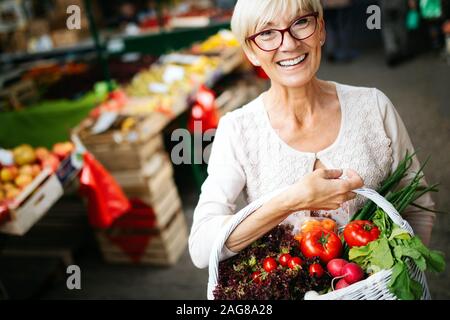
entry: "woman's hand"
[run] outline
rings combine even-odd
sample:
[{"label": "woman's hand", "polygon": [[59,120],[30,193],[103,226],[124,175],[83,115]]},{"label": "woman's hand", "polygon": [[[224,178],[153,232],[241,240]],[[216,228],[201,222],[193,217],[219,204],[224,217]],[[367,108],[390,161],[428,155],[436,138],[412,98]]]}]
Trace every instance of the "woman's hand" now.
[{"label": "woman's hand", "polygon": [[300,180],[289,188],[285,195],[285,204],[288,211],[292,212],[304,210],[334,210],[339,208],[345,202],[355,198],[356,194],[351,191],[364,185],[362,178],[354,171],[350,169],[346,170],[347,179],[338,179],[343,175],[343,170],[337,169],[317,169]]}]

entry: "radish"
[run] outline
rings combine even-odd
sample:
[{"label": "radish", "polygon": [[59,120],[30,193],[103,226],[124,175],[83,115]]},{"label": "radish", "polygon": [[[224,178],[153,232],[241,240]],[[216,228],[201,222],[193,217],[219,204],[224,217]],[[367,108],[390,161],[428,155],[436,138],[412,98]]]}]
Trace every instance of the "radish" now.
[{"label": "radish", "polygon": [[[355,263],[347,263],[339,270],[338,269],[340,262],[336,262],[329,268],[335,272],[340,271],[339,275],[338,275],[333,278],[331,283],[333,290],[344,288],[363,279],[364,273],[361,267]],[[336,284],[334,287],[334,282],[338,279],[340,279]],[[334,259],[337,260],[344,260],[342,259]],[[329,273],[333,275],[331,271]]]},{"label": "radish", "polygon": [[364,273],[361,267],[355,263],[347,263],[342,269],[342,275],[341,275],[345,281],[349,284],[352,284],[359,281],[363,279],[364,275]]},{"label": "radish", "polygon": [[331,276],[334,277],[338,277],[342,275],[342,270],[345,265],[349,263],[346,260],[342,259],[333,259],[329,261],[327,265],[327,269]]},{"label": "radish", "polygon": [[350,285],[349,283],[344,280],[346,279],[341,279],[336,283],[335,290],[338,290],[349,286]]}]

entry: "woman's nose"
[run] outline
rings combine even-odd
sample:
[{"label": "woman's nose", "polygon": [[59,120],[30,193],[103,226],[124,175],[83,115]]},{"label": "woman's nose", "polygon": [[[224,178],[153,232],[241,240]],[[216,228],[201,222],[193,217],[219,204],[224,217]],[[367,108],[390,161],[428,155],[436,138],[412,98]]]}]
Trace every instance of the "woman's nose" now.
[{"label": "woman's nose", "polygon": [[298,40],[292,37],[290,33],[287,31],[286,31],[283,36],[284,36],[283,42],[279,49],[279,50],[284,51],[289,51],[295,49],[298,45]]}]

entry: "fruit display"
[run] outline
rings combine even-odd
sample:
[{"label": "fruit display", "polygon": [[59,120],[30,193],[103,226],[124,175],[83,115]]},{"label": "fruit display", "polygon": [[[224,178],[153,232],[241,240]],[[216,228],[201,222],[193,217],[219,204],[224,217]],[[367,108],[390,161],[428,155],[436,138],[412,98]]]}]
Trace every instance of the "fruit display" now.
[{"label": "fruit display", "polygon": [[70,142],[61,142],[55,144],[51,150],[43,147],[33,148],[32,146],[25,144],[19,146],[10,151],[12,156],[13,162],[6,165],[0,164],[0,203],[14,200],[21,192],[27,186],[41,173],[44,168],[50,168],[52,172],[56,172],[62,160],[69,156],[74,150],[74,145]]},{"label": "fruit display", "polygon": [[240,46],[239,42],[233,33],[229,30],[221,30],[216,34],[210,37],[206,40],[198,44],[194,45],[190,50],[194,53],[198,53],[202,54],[209,53],[215,53],[220,52],[229,48],[235,48]]},{"label": "fruit display", "polygon": [[219,59],[215,57],[200,56],[196,57],[190,57],[183,62],[181,59],[175,62],[156,64],[145,70],[137,74],[132,80],[130,84],[126,89],[127,94],[131,96],[167,95],[172,96],[176,95],[179,91],[186,92],[192,89],[195,84],[204,82],[209,74],[216,69],[219,63]]}]

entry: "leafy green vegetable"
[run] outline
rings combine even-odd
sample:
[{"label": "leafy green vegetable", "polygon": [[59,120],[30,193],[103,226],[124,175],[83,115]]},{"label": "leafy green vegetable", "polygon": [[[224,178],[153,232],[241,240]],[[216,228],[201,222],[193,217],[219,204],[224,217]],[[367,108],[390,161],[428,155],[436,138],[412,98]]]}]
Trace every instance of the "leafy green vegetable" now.
[{"label": "leafy green vegetable", "polygon": [[350,249],[349,254],[349,259],[359,264],[365,271],[370,273],[377,272],[383,269],[390,269],[394,263],[394,259],[391,252],[388,241],[384,237],[379,239],[371,242],[367,245],[363,247],[354,247]]},{"label": "leafy green vegetable", "polygon": [[410,240],[409,245],[419,251],[426,261],[427,266],[427,270],[438,273],[445,271],[445,261],[443,253],[435,250],[431,250],[426,247],[418,237],[414,237]]},{"label": "leafy green vegetable", "polygon": [[380,237],[383,237],[388,238],[391,233],[392,228],[392,224],[393,224],[390,218],[386,215],[382,209],[377,209],[373,218],[372,221],[380,230],[381,232]]},{"label": "leafy green vegetable", "polygon": [[[367,201],[365,205],[352,217],[352,221],[357,220],[371,220],[381,231],[380,238],[363,247],[356,247],[349,249],[345,243],[344,248],[344,258],[348,253],[348,259],[360,265],[366,272],[377,272],[383,269],[393,268],[393,272],[389,287],[391,291],[400,299],[420,299],[423,291],[421,284],[411,278],[406,264],[412,262],[422,271],[442,272],[445,268],[445,259],[441,252],[429,250],[417,236],[411,236],[408,231],[393,223],[389,216],[373,202]],[[397,188],[402,180],[408,175],[415,155],[407,152],[405,157],[399,164],[396,169],[382,184],[378,190],[379,194],[383,196],[401,213],[410,205],[416,206],[423,210],[436,212],[430,209],[418,206],[414,202],[426,193],[438,191],[437,185],[425,186],[422,182],[423,176],[423,169],[428,160],[423,165],[408,182],[406,186]]]},{"label": "leafy green vegetable", "polygon": [[411,239],[411,235],[408,232],[408,231],[401,228],[397,225],[394,224],[394,226],[391,233],[389,237],[389,240],[398,239],[407,240]]},{"label": "leafy green vegetable", "polygon": [[422,295],[423,291],[422,286],[416,281],[410,278],[406,265],[401,261],[395,265],[393,269],[391,281],[389,282],[388,286],[392,293],[396,295],[400,299],[405,300],[409,300],[420,299]]},{"label": "leafy green vegetable", "polygon": [[[428,270],[436,272],[442,272],[445,268],[445,261],[442,253],[428,249],[417,236],[412,237],[407,231],[387,220],[389,217],[381,209],[377,210],[374,218],[374,222],[382,231],[380,238],[363,247],[354,247],[349,250],[349,260],[353,261],[358,264],[369,273],[387,269],[393,268],[393,274],[388,286],[391,291],[400,299],[410,300],[411,299],[421,299],[423,291],[420,283],[411,278],[405,262],[411,261],[422,271]],[[385,231],[391,229],[390,233]]]}]

